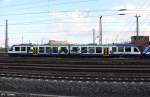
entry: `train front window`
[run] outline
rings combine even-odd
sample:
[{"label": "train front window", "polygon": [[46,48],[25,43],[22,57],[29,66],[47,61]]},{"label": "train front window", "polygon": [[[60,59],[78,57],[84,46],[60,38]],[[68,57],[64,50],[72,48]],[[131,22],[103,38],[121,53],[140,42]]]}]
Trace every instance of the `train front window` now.
[{"label": "train front window", "polygon": [[125,52],[131,52],[131,47],[125,47]]},{"label": "train front window", "polygon": [[39,53],[44,53],[44,47],[39,47]]},{"label": "train front window", "polygon": [[79,47],[72,47],[72,51],[71,49],[72,52],[77,53],[79,51]]},{"label": "train front window", "polygon": [[150,51],[149,47],[148,49],[143,51],[144,52],[150,52]]},{"label": "train front window", "polygon": [[21,47],[21,51],[26,51],[26,47]]},{"label": "train front window", "polygon": [[88,50],[89,48],[88,52],[91,53],[95,53],[95,48],[93,47],[89,47]]},{"label": "train front window", "polygon": [[87,53],[87,47],[81,47],[81,53]]},{"label": "train front window", "polygon": [[61,47],[60,52],[61,54],[62,52],[67,53],[68,52],[67,47]]},{"label": "train front window", "polygon": [[51,47],[46,47],[46,53],[51,53],[52,49],[51,51]]},{"label": "train front window", "polygon": [[20,47],[15,47],[15,51],[20,51]]},{"label": "train front window", "polygon": [[53,47],[53,51],[51,52],[55,53],[58,53],[58,47]]},{"label": "train front window", "polygon": [[124,52],[124,47],[118,47],[118,52]]},{"label": "train front window", "polygon": [[102,53],[102,48],[100,47],[96,47],[96,53]]},{"label": "train front window", "polygon": [[134,48],[134,52],[139,52],[137,48]]}]

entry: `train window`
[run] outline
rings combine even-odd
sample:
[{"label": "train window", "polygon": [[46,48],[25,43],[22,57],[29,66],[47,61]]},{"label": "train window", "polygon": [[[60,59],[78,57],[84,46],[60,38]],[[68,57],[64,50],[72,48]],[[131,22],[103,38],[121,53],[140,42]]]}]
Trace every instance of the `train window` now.
[{"label": "train window", "polygon": [[79,47],[72,47],[72,51],[71,49],[72,52],[77,53],[79,51]]},{"label": "train window", "polygon": [[102,53],[102,47],[96,47],[96,53]]},{"label": "train window", "polygon": [[95,53],[95,47],[89,47],[88,49],[88,53]]},{"label": "train window", "polygon": [[51,51],[51,47],[46,47],[46,53],[51,53],[52,49]]},{"label": "train window", "polygon": [[58,47],[53,47],[53,51],[51,52],[55,53],[58,53]]},{"label": "train window", "polygon": [[112,47],[112,52],[116,52],[116,50],[117,52],[116,47]]},{"label": "train window", "polygon": [[68,51],[67,47],[61,47],[60,52],[61,53],[67,53]]},{"label": "train window", "polygon": [[26,51],[26,47],[21,47],[21,51]]},{"label": "train window", "polygon": [[44,53],[44,47],[39,47],[39,53]]},{"label": "train window", "polygon": [[124,47],[118,47],[118,52],[124,52]]},{"label": "train window", "polygon": [[125,47],[125,52],[131,52],[131,47]]},{"label": "train window", "polygon": [[31,47],[27,47],[27,51],[31,51]]},{"label": "train window", "polygon": [[87,53],[87,47],[81,47],[81,53]]},{"label": "train window", "polygon": [[137,48],[134,48],[134,52],[139,52]]},{"label": "train window", "polygon": [[20,51],[20,47],[15,47],[15,51]]}]

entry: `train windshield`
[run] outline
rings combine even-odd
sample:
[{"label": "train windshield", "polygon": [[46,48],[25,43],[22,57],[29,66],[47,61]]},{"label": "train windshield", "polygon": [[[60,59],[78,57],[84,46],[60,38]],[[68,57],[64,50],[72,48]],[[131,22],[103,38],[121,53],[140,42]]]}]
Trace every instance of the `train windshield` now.
[{"label": "train windshield", "polygon": [[12,47],[8,49],[10,50],[8,51],[13,51],[13,47]]},{"label": "train windshield", "polygon": [[146,47],[143,52],[143,53],[150,52],[150,51],[149,47]]},{"label": "train windshield", "polygon": [[134,52],[138,52],[140,51],[136,48],[134,48]]}]

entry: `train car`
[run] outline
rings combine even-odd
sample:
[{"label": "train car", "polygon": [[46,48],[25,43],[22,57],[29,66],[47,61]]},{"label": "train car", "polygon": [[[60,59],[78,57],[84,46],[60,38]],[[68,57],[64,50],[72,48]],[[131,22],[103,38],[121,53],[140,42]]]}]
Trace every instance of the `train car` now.
[{"label": "train car", "polygon": [[146,46],[142,54],[144,57],[150,57],[150,46],[147,47]]},{"label": "train car", "polygon": [[35,45],[37,46],[33,46],[33,55],[36,56],[67,56],[69,52],[69,46],[67,45]]},{"label": "train car", "polygon": [[19,44],[21,45],[13,45],[8,52],[9,55],[13,55],[28,56],[70,56],[77,56],[86,57],[84,56],[91,57],[120,57],[137,56],[141,56],[141,52],[140,51],[135,45],[129,44],[112,44],[102,45],[80,44],[62,45],[47,45],[49,44],[41,45],[23,44]]},{"label": "train car", "polygon": [[94,45],[90,44],[92,45],[86,44],[82,44],[80,45],[71,45],[70,48],[70,55],[75,56],[75,55],[82,56],[95,56],[96,57],[109,56],[109,54],[110,50],[109,52],[110,48],[114,45]]},{"label": "train car", "polygon": [[112,51],[111,50],[112,55],[113,56],[117,56],[130,57],[137,57],[141,56],[141,53],[138,47],[132,44],[116,44],[116,47],[112,47],[112,50],[111,48]]},{"label": "train car", "polygon": [[8,55],[13,56],[32,56],[33,54],[32,49],[33,45],[31,44],[18,44],[20,45],[15,45],[11,46],[11,47],[8,52]]},{"label": "train car", "polygon": [[107,57],[127,57],[132,56],[130,57],[135,56],[141,56],[141,53],[139,49],[135,45],[129,44],[111,44],[109,45],[71,45],[70,48],[70,55],[74,55],[87,56],[92,56]]},{"label": "train car", "polygon": [[18,45],[14,45],[9,49],[8,54],[8,55],[13,56],[64,56],[68,55],[69,51],[69,46],[67,45],[46,45],[48,44],[44,45],[38,45],[24,44],[20,44]]}]

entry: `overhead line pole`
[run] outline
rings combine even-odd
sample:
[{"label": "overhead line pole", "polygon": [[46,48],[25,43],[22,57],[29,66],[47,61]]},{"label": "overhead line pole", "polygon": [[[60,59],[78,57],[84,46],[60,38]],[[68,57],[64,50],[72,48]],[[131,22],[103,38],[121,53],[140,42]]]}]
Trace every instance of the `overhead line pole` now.
[{"label": "overhead line pole", "polygon": [[136,36],[139,36],[139,17],[141,17],[137,15],[135,16],[136,18]]},{"label": "overhead line pole", "polygon": [[6,20],[6,24],[5,35],[5,52],[7,55],[8,49],[8,20]]},{"label": "overhead line pole", "polygon": [[99,45],[102,45],[102,16],[100,16],[99,29]]},{"label": "overhead line pole", "polygon": [[93,44],[95,44],[95,29],[93,29]]}]

